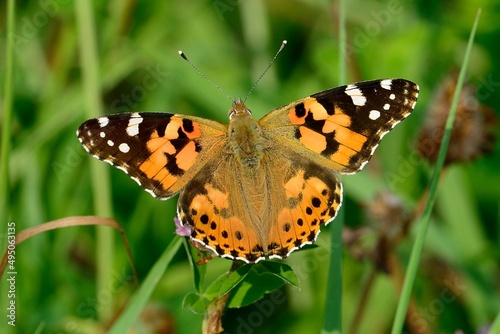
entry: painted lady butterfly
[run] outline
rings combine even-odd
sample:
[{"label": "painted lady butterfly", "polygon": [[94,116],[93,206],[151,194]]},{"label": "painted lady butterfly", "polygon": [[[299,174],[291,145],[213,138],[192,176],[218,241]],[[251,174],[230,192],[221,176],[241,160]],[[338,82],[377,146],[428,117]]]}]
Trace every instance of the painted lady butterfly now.
[{"label": "painted lady butterfly", "polygon": [[229,113],[229,125],[193,116],[164,113],[139,113],[111,115],[89,120],[81,125],[76,133],[84,148],[92,155],[122,170],[156,198],[167,199],[180,192],[178,203],[178,215],[183,224],[192,226],[191,239],[201,244],[219,256],[254,263],[266,258],[285,258],[293,251],[316,240],[321,227],[334,219],[342,201],[342,186],[336,173],[353,174],[361,170],[371,157],[384,135],[411,113],[416,104],[419,88],[415,83],[401,79],[384,79],[357,83],[322,91],[274,110],[258,121],[252,118],[251,112],[241,100],[234,101]]}]

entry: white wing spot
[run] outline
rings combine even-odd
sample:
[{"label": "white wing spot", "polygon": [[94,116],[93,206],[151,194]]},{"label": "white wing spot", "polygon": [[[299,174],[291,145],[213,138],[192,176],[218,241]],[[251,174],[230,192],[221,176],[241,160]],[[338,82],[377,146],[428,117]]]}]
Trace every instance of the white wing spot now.
[{"label": "white wing spot", "polygon": [[366,102],[366,98],[363,94],[354,84],[351,84],[346,87],[345,93],[350,96],[352,100],[354,105],[359,106],[364,106]]},{"label": "white wing spot", "polygon": [[133,113],[130,118],[129,121],[126,131],[129,136],[136,136],[139,132],[139,124],[142,123],[143,119],[138,113]]},{"label": "white wing spot", "polygon": [[97,119],[100,127],[102,127],[100,128],[107,126],[109,122],[109,118],[107,117],[101,117]]},{"label": "white wing spot", "polygon": [[92,136],[92,131],[90,130],[87,131],[87,136],[90,136],[88,137]]},{"label": "white wing spot", "polygon": [[389,110],[390,108],[390,103],[389,105],[388,103],[384,105],[383,108],[385,110]]},{"label": "white wing spot", "polygon": [[381,87],[387,90],[391,90],[392,82],[392,80],[388,79],[384,80],[383,79],[380,83]]},{"label": "white wing spot", "polygon": [[112,140],[108,140],[107,143],[109,146],[114,146],[114,142]]},{"label": "white wing spot", "polygon": [[100,132],[100,137],[103,138],[106,136],[105,133],[106,132]]},{"label": "white wing spot", "polygon": [[130,150],[130,146],[128,144],[124,143],[123,143],[121,144],[120,144],[118,148],[119,148],[120,152],[124,153],[128,153]]},{"label": "white wing spot", "polygon": [[381,115],[379,111],[377,110],[371,110],[369,114],[369,118],[372,120],[377,120],[380,116]]},{"label": "white wing spot", "polygon": [[395,94],[390,94],[389,98],[392,100],[396,99],[395,98]]}]

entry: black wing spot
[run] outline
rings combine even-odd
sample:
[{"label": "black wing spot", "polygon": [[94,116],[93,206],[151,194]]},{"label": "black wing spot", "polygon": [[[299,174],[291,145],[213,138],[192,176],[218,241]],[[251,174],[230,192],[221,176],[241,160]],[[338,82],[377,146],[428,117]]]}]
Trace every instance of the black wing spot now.
[{"label": "black wing spot", "polygon": [[225,254],[224,250],[218,245],[216,245],[215,249],[218,254],[221,255]]},{"label": "black wing spot", "polygon": [[203,214],[200,218],[201,223],[205,225],[208,224],[209,218],[206,214]]},{"label": "black wing spot", "polygon": [[242,240],[243,236],[243,235],[240,231],[236,231],[235,233],[235,237],[239,240]]},{"label": "black wing spot", "polygon": [[273,250],[277,248],[278,248],[278,244],[275,242],[271,242],[268,246],[268,250]]},{"label": "black wing spot", "polygon": [[193,122],[191,120],[187,119],[183,119],[182,122],[182,126],[184,130],[185,131],[189,133],[193,132],[194,130]]},{"label": "black wing spot", "polygon": [[276,254],[282,257],[286,257],[286,256],[288,253],[288,247],[283,247],[277,251]]},{"label": "black wing spot", "polygon": [[215,221],[212,221],[210,225],[210,227],[213,231],[214,230],[217,228],[217,225]]},{"label": "black wing spot", "polygon": [[228,232],[225,230],[224,229],[221,233],[222,237],[226,239],[228,238]]},{"label": "black wing spot", "polygon": [[317,208],[321,206],[321,200],[317,197],[313,197],[311,201],[312,205]]},{"label": "black wing spot", "polygon": [[235,257],[233,258],[239,257],[239,252],[235,250],[231,250],[230,252],[231,256]]},{"label": "black wing spot", "polygon": [[185,171],[178,166],[177,164],[175,155],[167,154],[169,153],[164,153],[167,160],[167,164],[165,166],[168,172],[174,176],[178,176],[183,175]]},{"label": "black wing spot", "polygon": [[295,115],[299,118],[301,118],[305,116],[306,115],[306,111],[303,103],[300,103],[295,106]]},{"label": "black wing spot", "polygon": [[283,230],[286,232],[290,231],[291,227],[290,223],[286,223],[284,224],[283,225]]},{"label": "black wing spot", "polygon": [[[155,130],[157,131],[159,137],[164,137],[165,135],[166,127],[169,122],[170,122],[170,117],[169,120],[166,122],[159,124],[158,125]],[[141,127],[141,124],[139,124],[139,127]]]},{"label": "black wing spot", "polygon": [[335,216],[336,211],[335,210],[332,206],[329,211],[329,216],[331,217]]}]

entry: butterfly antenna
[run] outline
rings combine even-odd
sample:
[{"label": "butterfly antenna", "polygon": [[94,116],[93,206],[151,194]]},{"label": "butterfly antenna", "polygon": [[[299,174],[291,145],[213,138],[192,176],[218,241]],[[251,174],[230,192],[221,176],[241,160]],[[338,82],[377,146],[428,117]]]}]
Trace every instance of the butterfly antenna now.
[{"label": "butterfly antenna", "polygon": [[278,50],[270,63],[260,76],[256,81],[246,96],[243,102],[245,103],[247,99],[252,92],[260,81],[268,71],[275,61],[280,52],[282,51],[285,46],[286,46],[287,42],[286,40],[283,40]]},{"label": "butterfly antenna", "polygon": [[232,102],[234,102],[233,98],[230,97],[227,93],[211,80],[194,65],[187,57],[184,53],[183,51],[179,50],[178,52],[181,57],[201,76],[211,84],[224,95]]}]

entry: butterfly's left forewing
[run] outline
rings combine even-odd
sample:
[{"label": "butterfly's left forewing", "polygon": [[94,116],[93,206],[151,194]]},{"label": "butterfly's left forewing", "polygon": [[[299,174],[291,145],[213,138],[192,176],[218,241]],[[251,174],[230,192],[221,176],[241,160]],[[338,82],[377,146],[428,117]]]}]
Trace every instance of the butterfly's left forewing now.
[{"label": "butterfly's left forewing", "polygon": [[122,170],[126,173],[147,191],[157,198],[166,199],[179,192],[202,167],[213,153],[219,151],[225,143],[227,126],[217,122],[196,117],[163,113],[134,113],[111,115],[89,120],[82,124],[78,130],[77,135],[84,148],[93,156],[110,164]]},{"label": "butterfly's left forewing", "polygon": [[344,174],[352,174],[361,170],[371,157],[383,136],[412,112],[418,98],[418,85],[404,79],[384,79],[357,83],[339,87],[320,92],[277,109],[262,118],[259,122],[266,131],[268,137],[290,148],[323,166]]}]

